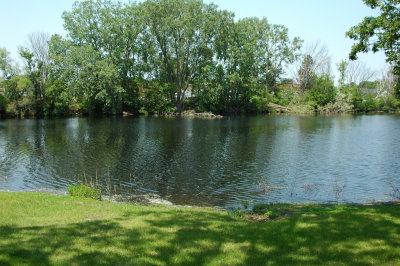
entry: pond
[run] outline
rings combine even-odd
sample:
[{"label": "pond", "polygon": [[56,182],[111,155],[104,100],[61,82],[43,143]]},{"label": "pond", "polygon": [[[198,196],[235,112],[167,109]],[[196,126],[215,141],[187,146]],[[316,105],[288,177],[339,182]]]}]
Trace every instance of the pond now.
[{"label": "pond", "polygon": [[123,117],[81,118],[30,120],[0,120],[0,189],[22,191],[43,188],[66,190],[67,186],[81,181],[97,183],[103,186],[103,192],[125,195],[153,194],[178,205],[214,206],[224,208],[230,208],[260,202],[362,202],[391,200],[395,188],[400,188],[400,115],[292,116],[274,116],[232,117],[211,120],[172,118],[145,118]]}]

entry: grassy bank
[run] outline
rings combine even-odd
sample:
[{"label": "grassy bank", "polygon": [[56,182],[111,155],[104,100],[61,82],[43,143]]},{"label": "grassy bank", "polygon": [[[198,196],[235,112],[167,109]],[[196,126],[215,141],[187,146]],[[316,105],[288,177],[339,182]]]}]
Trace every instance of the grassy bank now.
[{"label": "grassy bank", "polygon": [[361,264],[365,265],[400,264],[400,206],[314,206],[303,213],[297,213],[289,218],[274,221],[260,222],[251,222],[225,212],[197,208],[185,209],[162,207],[141,207],[97,201],[82,198],[64,197],[34,193],[16,193],[0,192],[0,265],[31,264],[113,264],[165,265],[170,264],[214,265],[259,264],[285,265],[304,264]]}]

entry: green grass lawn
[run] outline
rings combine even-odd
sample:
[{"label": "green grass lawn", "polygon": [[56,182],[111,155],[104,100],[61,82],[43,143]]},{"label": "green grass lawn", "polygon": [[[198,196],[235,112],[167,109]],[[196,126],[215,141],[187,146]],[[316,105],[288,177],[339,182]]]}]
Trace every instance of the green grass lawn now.
[{"label": "green grass lawn", "polygon": [[207,209],[194,208],[142,207],[104,202],[81,198],[63,197],[34,193],[16,193],[0,192],[0,265],[11,265],[30,264],[34,265],[61,264],[75,265],[80,264],[111,265],[120,264],[155,265],[185,264],[190,265],[277,265],[314,264],[349,265],[400,265],[400,206],[347,206],[343,205],[327,207],[314,206],[302,214],[274,221],[251,222],[228,213]]}]

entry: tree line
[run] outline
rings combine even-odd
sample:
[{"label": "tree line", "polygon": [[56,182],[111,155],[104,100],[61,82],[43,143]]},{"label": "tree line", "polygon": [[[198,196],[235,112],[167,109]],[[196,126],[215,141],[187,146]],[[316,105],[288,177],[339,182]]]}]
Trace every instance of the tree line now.
[{"label": "tree line", "polygon": [[[71,11],[64,12],[62,16],[67,36],[63,37],[57,34],[50,36],[44,33],[34,33],[28,36],[29,45],[20,48],[19,53],[25,63],[23,69],[19,69],[5,49],[0,49],[0,68],[2,75],[0,82],[0,114],[11,116],[40,116],[84,114],[120,114],[125,111],[134,114],[162,114],[193,109],[199,112],[212,112],[218,114],[233,114],[270,112],[269,102],[292,107],[299,112],[336,112],[382,110],[398,110],[400,103],[396,88],[398,72],[396,67],[390,70],[379,80],[369,82],[370,77],[365,76],[363,80],[356,80],[351,70],[354,63],[345,60],[337,66],[340,74],[338,87],[334,85],[334,78],[331,74],[331,63],[326,50],[317,45],[309,49],[302,49],[303,41],[297,37],[290,39],[286,26],[270,24],[266,18],[247,18],[236,20],[233,13],[219,9],[215,4],[206,4],[199,0],[149,0],[139,3],[124,4],[105,0],[86,0],[74,3]],[[293,78],[287,80],[291,68]],[[352,51],[352,57],[358,52]]]}]

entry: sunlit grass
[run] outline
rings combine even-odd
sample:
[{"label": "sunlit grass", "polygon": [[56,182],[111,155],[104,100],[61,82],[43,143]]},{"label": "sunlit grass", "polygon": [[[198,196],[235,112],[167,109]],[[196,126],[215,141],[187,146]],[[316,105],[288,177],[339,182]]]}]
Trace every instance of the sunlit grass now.
[{"label": "sunlit grass", "polygon": [[117,264],[160,265],[178,264],[195,265],[264,265],[325,264],[332,265],[349,264],[378,265],[387,264],[392,265],[400,264],[400,206],[308,206],[303,214],[298,212],[286,219],[254,223],[225,212],[197,208],[185,209],[162,207],[144,207],[96,201],[84,198],[62,197],[33,193],[14,193],[0,192],[0,265],[32,264],[36,265],[51,264],[78,264],[113,265]]}]

